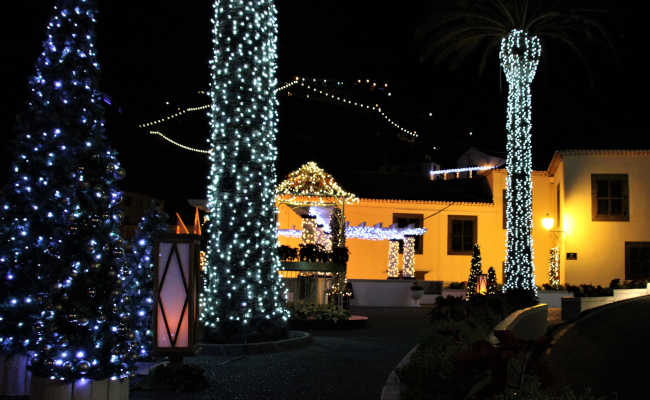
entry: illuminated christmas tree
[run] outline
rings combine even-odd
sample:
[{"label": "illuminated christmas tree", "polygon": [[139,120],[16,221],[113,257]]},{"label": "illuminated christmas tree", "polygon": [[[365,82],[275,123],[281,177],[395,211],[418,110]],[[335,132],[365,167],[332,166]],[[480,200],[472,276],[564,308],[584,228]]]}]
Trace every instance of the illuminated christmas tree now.
[{"label": "illuminated christmas tree", "polygon": [[148,358],[152,347],[152,324],[153,302],[154,246],[156,236],[167,231],[168,215],[160,211],[158,206],[153,203],[151,208],[140,220],[133,240],[126,252],[126,262],[121,274],[123,282],[124,294],[122,301],[123,307],[131,316],[132,329],[135,335],[135,342],[138,348],[137,358]]},{"label": "illuminated christmas tree", "polygon": [[487,282],[487,294],[489,295],[493,295],[497,294],[497,280],[496,273],[493,267],[489,267],[488,271]]},{"label": "illuminated christmas tree", "polygon": [[2,254],[0,258],[3,278],[1,330],[5,349],[18,350],[20,345],[33,352],[32,369],[35,375],[59,381],[70,381],[81,378],[99,379],[128,376],[130,369],[132,332],[127,327],[129,315],[120,309],[121,285],[119,274],[124,254],[119,232],[120,212],[117,207],[121,195],[114,184],[125,175],[113,150],[109,147],[104,128],[104,97],[98,90],[99,66],[94,46],[97,5],[95,0],[58,0],[48,23],[43,49],[36,62],[34,74],[29,81],[30,88],[27,108],[18,125],[19,136],[15,147],[12,180],[6,190],[2,216]]},{"label": "illuminated christmas tree", "polygon": [[213,58],[210,63],[211,73],[210,95],[212,104],[209,112],[211,135],[209,140],[211,169],[209,173],[207,194],[210,213],[208,229],[207,268],[200,300],[201,320],[204,326],[214,333],[225,336],[259,334],[274,335],[286,327],[289,313],[285,306],[286,290],[279,275],[280,261],[276,249],[277,235],[275,197],[277,148],[276,141],[278,119],[277,102],[274,92],[277,82],[277,11],[272,0],[226,0],[214,2],[213,35]]},{"label": "illuminated christmas tree", "polygon": [[473,296],[477,295],[477,286],[479,277],[482,273],[482,263],[479,244],[475,243],[473,247],[473,253],[471,263],[470,273],[468,279],[466,287],[466,300],[470,300]]}]

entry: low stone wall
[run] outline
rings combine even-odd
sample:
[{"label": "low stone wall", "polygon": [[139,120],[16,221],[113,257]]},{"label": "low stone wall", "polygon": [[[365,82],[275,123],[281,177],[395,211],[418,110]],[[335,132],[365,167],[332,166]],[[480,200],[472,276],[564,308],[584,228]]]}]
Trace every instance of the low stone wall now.
[{"label": "low stone wall", "polygon": [[572,298],[566,297],[562,298],[562,319],[565,321],[576,319],[580,314],[582,312],[609,304],[624,300],[647,295],[650,295],[650,282],[645,289],[615,289],[612,296],[584,297],[578,297]]},{"label": "low stone wall", "polygon": [[[421,304],[431,304],[435,303],[435,299],[440,294],[425,294],[419,301],[413,300],[410,288],[414,281],[410,280],[402,280],[398,279],[382,280],[350,279],[353,290],[353,297],[349,302],[353,306],[392,307],[417,307]],[[418,281],[418,283],[426,289],[429,285],[439,283],[435,281]]]},{"label": "low stone wall", "polygon": [[573,297],[572,293],[567,291],[563,291],[557,290],[558,291],[550,290],[539,290],[538,293],[538,299],[539,303],[547,304],[549,308],[560,308],[562,303],[562,298],[567,297]]},{"label": "low stone wall", "polygon": [[[515,311],[495,326],[494,330],[507,330],[512,332],[515,337],[525,340],[535,340],[543,336],[546,332],[548,325],[548,304],[538,304],[538,305]],[[498,340],[492,333],[489,339],[491,343],[498,344]]]}]

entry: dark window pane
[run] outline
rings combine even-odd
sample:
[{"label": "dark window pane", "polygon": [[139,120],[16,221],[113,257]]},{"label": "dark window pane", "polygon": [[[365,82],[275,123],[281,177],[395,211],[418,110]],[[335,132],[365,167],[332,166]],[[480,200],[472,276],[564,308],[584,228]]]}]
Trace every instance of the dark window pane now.
[{"label": "dark window pane", "polygon": [[606,180],[598,180],[597,183],[597,196],[600,197],[607,197],[609,193],[608,188],[608,181]]},{"label": "dark window pane", "polygon": [[614,180],[610,181],[610,191],[609,196],[612,197],[623,197],[623,182],[619,180]]},{"label": "dark window pane", "polygon": [[598,200],[598,203],[597,214],[602,215],[608,215],[609,213],[608,204],[608,200]]},{"label": "dark window pane", "polygon": [[452,234],[457,235],[462,235],[462,221],[460,220],[453,220],[452,223]]},{"label": "dark window pane", "polygon": [[463,238],[463,250],[471,250],[473,245],[473,240],[472,236],[469,235],[465,235]]},{"label": "dark window pane", "polygon": [[464,221],[463,228],[464,235],[473,235],[473,221],[469,220],[465,220],[467,221]]},{"label": "dark window pane", "polygon": [[623,213],[623,200],[621,199],[612,199],[611,201],[610,199],[611,210],[610,214],[613,215],[622,215]]},{"label": "dark window pane", "polygon": [[457,251],[462,251],[462,241],[460,236],[454,236],[452,239],[452,250]]}]

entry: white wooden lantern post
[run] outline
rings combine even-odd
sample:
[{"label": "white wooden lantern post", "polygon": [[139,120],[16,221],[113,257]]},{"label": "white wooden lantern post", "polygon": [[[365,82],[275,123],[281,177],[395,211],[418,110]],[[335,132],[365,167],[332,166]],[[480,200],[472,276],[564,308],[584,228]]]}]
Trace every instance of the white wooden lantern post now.
[{"label": "white wooden lantern post", "polygon": [[156,251],[154,279],[154,302],[153,328],[154,336],[153,351],[159,354],[167,354],[172,362],[181,362],[184,355],[194,354],[194,347],[196,343],[198,327],[198,305],[200,262],[200,237],[196,235],[181,235],[167,234],[159,237],[156,243]]}]

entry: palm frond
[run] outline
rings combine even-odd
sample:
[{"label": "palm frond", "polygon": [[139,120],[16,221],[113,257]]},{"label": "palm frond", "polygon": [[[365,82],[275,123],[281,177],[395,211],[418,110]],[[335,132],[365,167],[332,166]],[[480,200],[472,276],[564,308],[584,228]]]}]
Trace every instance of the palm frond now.
[{"label": "palm frond", "polygon": [[513,28],[517,26],[515,19],[512,14],[508,8],[503,2],[502,0],[494,0],[494,3],[501,12],[508,20]]},{"label": "palm frond", "polygon": [[550,38],[558,41],[566,45],[578,58],[583,65],[587,73],[587,79],[589,83],[590,87],[594,88],[593,75],[591,69],[587,60],[583,53],[577,45],[565,35],[561,33],[557,33],[549,31],[545,31],[541,36],[544,37]]}]

